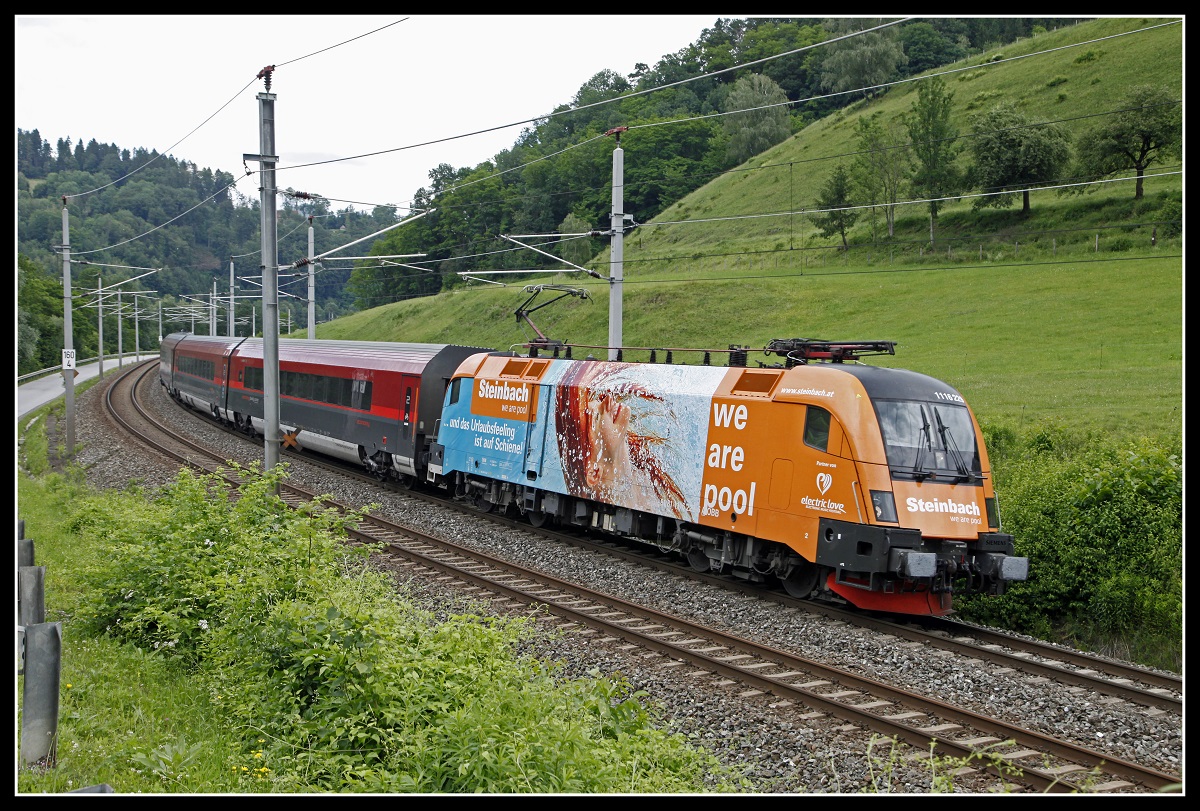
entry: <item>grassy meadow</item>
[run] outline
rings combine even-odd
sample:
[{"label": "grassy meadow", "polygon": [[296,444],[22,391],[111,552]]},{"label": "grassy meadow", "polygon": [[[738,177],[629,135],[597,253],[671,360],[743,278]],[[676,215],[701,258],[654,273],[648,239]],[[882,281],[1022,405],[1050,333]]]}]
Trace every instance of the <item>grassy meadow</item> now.
[{"label": "grassy meadow", "polygon": [[[704,274],[681,271],[664,280],[627,276],[622,300],[624,345],[634,347],[727,349],[730,343],[761,350],[771,338],[809,337],[830,340],[896,340],[896,355],[868,358],[869,363],[913,369],[942,379],[961,391],[982,421],[1002,420],[1016,426],[1047,420],[1110,432],[1155,433],[1182,427],[1182,259],[1176,254],[1007,264],[840,268],[803,274],[780,272],[751,279],[709,280]],[[537,336],[518,322],[513,311],[529,297],[518,288],[456,289],[436,297],[399,303],[318,325],[319,338],[459,343],[504,349]],[[567,297],[530,316],[549,337],[580,344],[606,345],[608,332],[607,285],[584,285],[592,298]],[[781,358],[752,351],[749,362],[777,363]],[[629,352],[628,359],[647,359],[648,353]],[[544,291],[535,304],[550,299],[555,291]],[[675,359],[696,363],[696,358],[679,354]]]},{"label": "grassy meadow", "polygon": [[[856,124],[865,115],[896,124],[916,99],[916,82],[907,82],[810,124],[791,138],[705,185],[623,238],[622,342],[625,346],[725,350],[732,344],[760,349],[773,337],[896,341],[896,355],[871,358],[869,362],[918,370],[958,387],[984,422],[1001,421],[1015,427],[1047,421],[1123,435],[1175,433],[1182,427],[1183,264],[1181,166],[1171,163],[1150,167],[1143,200],[1135,200],[1132,180],[1101,184],[1085,195],[1065,196],[1054,190],[1033,191],[1028,218],[1019,209],[974,209],[972,197],[948,202],[939,213],[931,245],[927,204],[899,204],[894,235],[889,239],[881,217],[864,209],[848,235],[850,250],[842,252],[839,237],[821,237],[810,215],[826,178],[857,151]],[[1163,19],[1119,18],[1096,20],[1045,33],[942,69],[962,143],[960,169],[970,165],[971,116],[1008,101],[1034,122],[1057,121],[1074,136],[1094,125],[1135,84],[1154,84],[1182,95],[1182,28]],[[550,338],[586,345],[607,345],[609,283],[577,273],[532,276],[500,285],[469,282],[436,296],[398,302],[317,325],[319,338],[461,343],[504,349],[537,336],[515,313],[528,299],[527,284],[564,284],[587,291],[589,299],[568,296],[531,314],[532,322]],[[613,276],[607,247],[587,267]],[[530,306],[543,305],[560,294],[547,289]],[[750,363],[781,360],[751,352]]]}]

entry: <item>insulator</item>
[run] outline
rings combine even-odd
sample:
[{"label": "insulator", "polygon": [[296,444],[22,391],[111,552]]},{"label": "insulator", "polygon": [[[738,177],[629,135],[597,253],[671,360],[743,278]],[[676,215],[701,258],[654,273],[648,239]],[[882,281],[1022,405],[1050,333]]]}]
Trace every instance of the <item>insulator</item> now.
[{"label": "insulator", "polygon": [[668,349],[665,363],[672,364],[673,360],[672,351]]},{"label": "insulator", "polygon": [[617,355],[616,360],[619,362],[623,360],[623,352],[622,348],[617,350]]},{"label": "insulator", "polygon": [[703,358],[703,365],[707,366],[710,365],[711,358],[710,357],[710,352],[706,351]]},{"label": "insulator", "polygon": [[652,349],[650,355],[650,363],[655,363],[657,362],[656,355],[656,350]]}]

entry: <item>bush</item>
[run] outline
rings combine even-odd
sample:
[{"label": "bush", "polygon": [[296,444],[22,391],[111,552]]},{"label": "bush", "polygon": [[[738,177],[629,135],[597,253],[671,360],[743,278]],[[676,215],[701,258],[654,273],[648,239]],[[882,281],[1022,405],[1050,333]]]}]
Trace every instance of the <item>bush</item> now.
[{"label": "bush", "polygon": [[206,655],[205,637],[227,622],[242,617],[262,617],[279,601],[296,597],[348,555],[364,556],[369,550],[344,547],[335,540],[357,516],[344,516],[317,501],[296,512],[274,495],[279,482],[288,475],[286,463],[267,473],[259,473],[259,462],[250,468],[233,467],[245,481],[231,505],[226,483],[220,474],[200,475],[184,469],[156,501],[94,499],[75,517],[71,531],[93,533],[104,539],[111,554],[84,575],[94,597],[88,617],[95,631],[197,667]]},{"label": "bush", "polygon": [[1180,203],[1171,201],[1162,206],[1157,218],[1165,222],[1159,230],[1163,238],[1174,238],[1182,235],[1182,207]]},{"label": "bush", "polygon": [[[1136,648],[1145,663],[1174,670],[1181,669],[1182,625],[1182,450],[1178,440],[1143,440],[1121,445],[1101,437],[1075,437],[1053,424],[1037,426],[1021,444],[998,430],[1000,452],[992,463],[1005,531],[1014,535],[1018,553],[1030,557],[1030,579],[1012,585],[1004,596],[961,600],[958,608],[963,617],[1093,649]],[[1133,635],[1141,639],[1136,645],[1123,642]]]},{"label": "bush", "polygon": [[537,630],[532,621],[458,616],[441,621],[397,597],[396,584],[369,564],[370,548],[344,546],[345,527],[361,519],[361,512],[344,515],[318,502],[294,512],[274,493],[287,468],[285,463],[268,472],[234,467],[243,482],[232,505],[222,477],[185,471],[153,504],[132,498],[94,500],[81,509],[74,528],[104,539],[112,554],[89,570],[91,629],[126,642],[198,677],[227,728],[246,731],[244,753],[257,767],[246,776],[256,791],[565,793],[736,791],[743,782],[684,738],[655,728],[656,709],[618,675],[566,681],[556,665],[516,654]]}]

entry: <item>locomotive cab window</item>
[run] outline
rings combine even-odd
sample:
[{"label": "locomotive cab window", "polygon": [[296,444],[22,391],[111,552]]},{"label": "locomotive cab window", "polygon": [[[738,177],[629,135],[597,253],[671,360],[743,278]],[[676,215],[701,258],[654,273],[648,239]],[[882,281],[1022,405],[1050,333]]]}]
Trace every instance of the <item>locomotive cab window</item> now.
[{"label": "locomotive cab window", "polygon": [[981,466],[973,422],[967,409],[963,406],[938,402],[879,400],[875,404],[884,441],[888,463],[893,475],[911,476],[919,480],[930,477],[954,477],[962,480],[981,479]]},{"label": "locomotive cab window", "polygon": [[458,403],[460,396],[462,378],[455,378],[452,382],[450,388],[450,396],[449,403],[452,405]]},{"label": "locomotive cab window", "polygon": [[807,407],[804,431],[804,443],[823,452],[827,452],[830,433],[831,417],[830,412],[822,408],[811,405]]}]

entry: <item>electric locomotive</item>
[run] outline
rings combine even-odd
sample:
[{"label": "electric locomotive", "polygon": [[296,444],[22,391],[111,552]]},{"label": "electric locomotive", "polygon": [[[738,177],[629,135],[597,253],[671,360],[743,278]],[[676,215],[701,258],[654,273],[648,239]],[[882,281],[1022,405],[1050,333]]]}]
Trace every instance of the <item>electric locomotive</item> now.
[{"label": "electric locomotive", "polygon": [[949,384],[917,372],[859,364],[861,355],[894,354],[894,342],[834,342],[792,339],[771,342],[765,352],[782,356],[785,363],[748,368],[744,352],[732,352],[730,367],[566,359],[541,356],[533,344],[529,356],[479,353],[465,358],[450,379],[427,470],[428,480],[485,510],[514,508],[534,523],[583,527],[623,536],[682,556],[697,570],[723,573],[754,582],[779,582],[793,596],[845,602],[864,609],[915,615],[950,614],[953,593],[1002,594],[1010,582],[1027,579],[1029,559],[1015,555],[1013,536],[1002,532],[989,461],[980,428],[964,397]]}]

